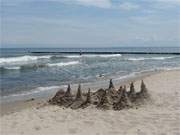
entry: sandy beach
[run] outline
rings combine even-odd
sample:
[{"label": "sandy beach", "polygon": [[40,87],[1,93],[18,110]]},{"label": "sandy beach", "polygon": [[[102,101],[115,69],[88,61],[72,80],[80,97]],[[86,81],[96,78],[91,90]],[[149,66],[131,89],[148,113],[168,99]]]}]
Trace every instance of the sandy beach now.
[{"label": "sandy beach", "polygon": [[[109,110],[105,111],[97,109],[92,106],[85,109],[71,110],[73,109],[66,109],[57,106],[49,105],[43,100],[33,100],[16,103],[10,105],[5,107],[1,105],[0,130],[1,135],[68,135],[82,135],[86,134],[91,135],[180,135],[180,70],[175,70],[173,71],[165,71],[155,74],[143,78],[150,93],[152,98],[152,102],[142,106],[135,108],[127,109],[119,111]],[[140,82],[139,78],[135,83],[135,87],[136,91],[139,91]],[[10,109],[11,107],[16,109]]]}]

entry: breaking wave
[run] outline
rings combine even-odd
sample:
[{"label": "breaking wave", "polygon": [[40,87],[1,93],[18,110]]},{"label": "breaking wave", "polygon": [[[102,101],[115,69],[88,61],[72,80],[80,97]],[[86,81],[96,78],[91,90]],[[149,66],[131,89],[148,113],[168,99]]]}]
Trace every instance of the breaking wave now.
[{"label": "breaking wave", "polygon": [[56,66],[63,66],[74,65],[79,64],[79,61],[72,61],[70,62],[65,62],[55,63],[49,64],[47,65],[51,67]]},{"label": "breaking wave", "polygon": [[84,55],[69,55],[64,57],[70,58],[74,58],[87,57],[101,57],[105,58],[112,57],[120,57],[123,55],[119,54],[109,54],[97,55],[91,54],[87,55],[88,54]]},{"label": "breaking wave", "polygon": [[66,87],[65,85],[63,86],[54,86],[42,87],[38,87],[34,89],[32,89],[26,92],[22,92],[14,94],[11,94],[6,96],[2,96],[2,98],[16,97],[25,96],[26,96],[38,93],[42,92],[51,91],[55,91],[61,88]]},{"label": "breaking wave", "polygon": [[52,57],[50,55],[44,56],[32,56],[26,55],[26,56],[12,57],[4,58],[0,58],[0,65],[5,64],[19,64],[26,63],[30,61],[37,61],[39,59],[49,59]]},{"label": "breaking wave", "polygon": [[153,57],[147,58],[143,57],[135,58],[129,58],[126,60],[133,61],[137,61],[150,60],[163,60],[167,59],[176,58],[172,56],[170,57]]},{"label": "breaking wave", "polygon": [[0,71],[13,70],[26,70],[30,69],[33,70],[34,68],[34,70],[39,68],[50,67],[56,67],[67,66],[79,64],[79,61],[73,61],[69,62],[65,62],[55,63],[41,64],[33,64],[25,65],[17,66],[5,67],[7,66],[3,67],[0,67]]},{"label": "breaking wave", "polygon": [[0,67],[1,70],[18,70],[22,67],[20,67],[16,66],[18,67]]},{"label": "breaking wave", "polygon": [[[106,58],[111,57],[119,57],[122,55],[120,54],[111,54],[113,55],[109,54],[111,55],[107,54],[107,55],[105,54],[103,55],[66,55],[68,56],[64,55],[53,55],[37,56],[33,56],[27,55],[23,56],[11,57],[4,58],[0,58],[0,65],[25,65],[25,64],[37,62],[38,60],[45,59],[53,59],[51,60],[57,59],[72,58],[90,57],[102,57]],[[57,65],[64,65],[60,63],[60,64]],[[54,65],[53,63],[52,65]]]}]

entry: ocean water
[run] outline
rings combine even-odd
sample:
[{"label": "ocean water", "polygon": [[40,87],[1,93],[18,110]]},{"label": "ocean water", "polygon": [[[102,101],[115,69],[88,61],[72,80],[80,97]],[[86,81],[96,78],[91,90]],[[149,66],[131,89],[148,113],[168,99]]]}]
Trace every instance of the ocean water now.
[{"label": "ocean water", "polygon": [[51,49],[47,48],[43,48],[9,49],[1,49],[0,58],[0,67],[1,85],[1,89],[0,93],[1,97],[10,97],[13,95],[24,95],[32,93],[38,93],[49,90],[56,89],[60,86],[66,85],[70,83],[72,84],[92,82],[96,82],[109,79],[118,77],[125,78],[133,74],[137,73],[141,73],[151,71],[176,69],[180,68],[180,55],[175,55],[135,54],[116,54],[86,55],[54,54],[31,54],[30,51],[75,51],[79,52],[79,50],[83,51],[113,51],[123,51],[134,52],[138,51],[143,52],[180,52],[180,48],[176,47],[168,48],[134,48],[128,47],[130,48],[60,48],[55,48]]}]

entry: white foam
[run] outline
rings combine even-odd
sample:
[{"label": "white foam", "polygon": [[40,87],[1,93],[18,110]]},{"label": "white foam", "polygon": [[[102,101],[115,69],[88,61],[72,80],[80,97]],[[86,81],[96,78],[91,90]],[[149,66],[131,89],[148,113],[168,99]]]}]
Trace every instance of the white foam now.
[{"label": "white foam", "polygon": [[128,60],[133,61],[137,61],[150,60],[163,60],[167,59],[176,58],[172,56],[170,57],[152,57],[146,58],[146,57],[132,58],[128,58]]},{"label": "white foam", "polygon": [[47,65],[51,67],[56,66],[63,66],[74,65],[79,64],[79,61],[72,61],[70,62],[63,62],[57,63],[49,64]]},{"label": "white foam", "polygon": [[[34,89],[27,91],[29,92],[25,92],[14,94],[12,94],[7,96],[3,96],[2,98],[17,97],[21,96],[25,96],[34,94],[47,91],[59,90],[57,89],[62,88],[62,86],[60,88],[60,86],[50,86],[48,87],[38,87]],[[65,87],[67,86],[63,86],[64,87]]]},{"label": "white foam", "polygon": [[1,58],[0,59],[0,64],[17,64],[26,63],[30,61],[35,61],[39,59],[48,59],[52,57],[48,55],[46,56],[34,56],[24,55],[26,56],[15,57]]},{"label": "white foam", "polygon": [[167,71],[176,70],[180,70],[180,67],[156,67],[158,68],[146,69],[148,70],[135,71],[126,75],[119,77],[118,77],[113,80],[121,80],[129,78],[139,76],[137,75],[141,75],[145,73],[150,73],[158,71]]},{"label": "white foam", "polygon": [[68,55],[70,56],[66,56],[64,57],[71,58],[79,58],[83,56],[79,55]]},{"label": "white foam", "polygon": [[151,59],[158,60],[162,60],[174,58],[176,57],[155,57]]},{"label": "white foam", "polygon": [[3,67],[4,69],[13,70],[18,70],[22,67],[17,66],[15,67]]},{"label": "white foam", "polygon": [[[44,67],[57,67],[66,66],[79,64],[79,61],[73,61],[69,62],[65,62],[55,63],[50,64],[49,62],[49,64],[45,64]],[[5,69],[10,70],[20,70],[21,68],[21,66],[4,66],[1,68]],[[33,65],[32,66],[33,68]],[[38,68],[38,65],[37,66]]]},{"label": "white foam", "polygon": [[84,55],[69,55],[64,57],[70,58],[74,58],[87,57],[102,57],[106,58],[111,57],[120,57],[123,55],[119,54],[105,54],[99,55],[91,54],[88,54]]},{"label": "white foam", "polygon": [[99,55],[99,57],[121,57],[123,55],[119,54],[110,54],[112,55],[108,54],[110,55]]},{"label": "white foam", "polygon": [[162,70],[167,71],[176,70],[180,70],[180,67],[160,67],[158,68],[158,67],[154,69],[156,70]]}]

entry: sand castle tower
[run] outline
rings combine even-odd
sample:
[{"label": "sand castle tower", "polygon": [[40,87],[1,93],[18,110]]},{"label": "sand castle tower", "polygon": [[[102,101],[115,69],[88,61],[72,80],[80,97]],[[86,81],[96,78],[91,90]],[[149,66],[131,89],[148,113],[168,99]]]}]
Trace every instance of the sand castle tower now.
[{"label": "sand castle tower", "polygon": [[122,88],[124,87],[120,86],[118,91],[122,91],[124,89]]},{"label": "sand castle tower", "polygon": [[88,90],[86,101],[86,103],[91,103],[91,99],[90,88]]},{"label": "sand castle tower", "polygon": [[116,91],[112,81],[112,79],[110,79],[109,84],[109,88],[105,90],[105,92],[101,97],[100,101],[97,107],[104,109],[112,109],[113,107],[114,102],[117,102],[119,98],[118,93],[118,91]]},{"label": "sand castle tower", "polygon": [[142,79],[141,85],[140,92],[136,93],[136,99],[134,103],[137,105],[140,105],[148,101],[150,101],[150,96],[148,92],[145,84],[143,80]]},{"label": "sand castle tower", "polygon": [[60,89],[55,95],[52,99],[49,100],[49,103],[54,104],[61,104],[61,99],[64,95],[65,93],[63,89]]},{"label": "sand castle tower", "polygon": [[86,98],[85,102],[80,106],[83,108],[84,108],[88,107],[91,103],[91,94],[90,89],[89,87],[87,94],[86,93]]},{"label": "sand castle tower", "polygon": [[129,101],[129,99],[127,93],[126,86],[124,86],[122,93],[121,99],[120,100],[126,103],[130,102]]},{"label": "sand castle tower", "polygon": [[65,94],[66,97],[71,97],[72,96],[71,92],[71,88],[69,83],[66,91]]},{"label": "sand castle tower", "polygon": [[123,88],[121,85],[118,90],[118,94],[119,98],[122,96]]},{"label": "sand castle tower", "polygon": [[130,94],[135,94],[135,91],[134,84],[135,83],[131,82],[130,87]]},{"label": "sand castle tower", "polygon": [[79,84],[76,96],[74,102],[72,103],[70,107],[72,108],[70,109],[77,109],[82,107],[84,103],[84,101],[82,97],[81,86],[80,84]]},{"label": "sand castle tower", "polygon": [[91,98],[91,103],[95,105],[98,105],[99,104],[101,99],[105,93],[106,91],[105,90],[101,88],[102,89],[97,90],[96,92],[92,93]]},{"label": "sand castle tower", "polygon": [[130,107],[131,105],[131,103],[128,97],[126,89],[126,86],[124,86],[122,90],[122,94],[120,100],[119,98],[119,102],[113,104],[113,108],[116,110],[119,110]]},{"label": "sand castle tower", "polygon": [[142,93],[147,92],[147,89],[145,84],[143,80],[142,79],[141,86],[141,91]]},{"label": "sand castle tower", "polygon": [[108,95],[109,94],[117,94],[117,90],[116,90],[112,81],[112,78],[111,80],[110,78],[109,85],[108,89],[106,89]]},{"label": "sand castle tower", "polygon": [[76,96],[76,98],[74,99],[78,100],[82,100],[82,94],[81,89],[81,85],[79,83],[78,87],[78,90]]},{"label": "sand castle tower", "polygon": [[132,103],[134,100],[135,102],[136,94],[134,86],[134,83],[132,81],[130,85],[130,90],[128,94],[128,96]]},{"label": "sand castle tower", "polygon": [[59,90],[56,94],[50,101],[50,103],[59,105],[60,106],[69,107],[73,102],[73,95],[71,93],[71,88],[69,84],[65,93],[64,90]]},{"label": "sand castle tower", "polygon": [[73,95],[71,93],[71,88],[69,84],[67,88],[67,89],[63,97],[61,98],[60,99],[60,104],[64,106],[65,107],[69,107],[73,102]]},{"label": "sand castle tower", "polygon": [[106,90],[105,93],[102,97],[99,104],[96,106],[99,108],[108,110],[113,108],[113,101],[112,103],[109,95],[108,97]]},{"label": "sand castle tower", "polygon": [[125,84],[123,88],[123,93],[127,95],[127,89]]},{"label": "sand castle tower", "polygon": [[107,88],[106,90],[106,94],[108,97],[109,102],[112,104],[115,102],[118,102],[119,98],[119,96],[118,92],[115,88],[113,84],[112,79],[110,79],[109,86],[108,90]]},{"label": "sand castle tower", "polygon": [[142,79],[141,85],[140,96],[144,98],[148,98],[149,96],[146,86],[143,80]]},{"label": "sand castle tower", "polygon": [[115,88],[113,84],[112,79],[110,79],[109,85],[109,89],[114,89]]}]

